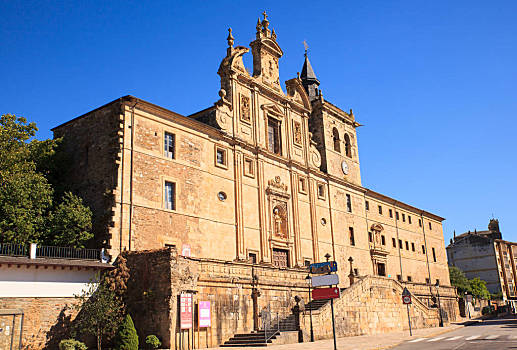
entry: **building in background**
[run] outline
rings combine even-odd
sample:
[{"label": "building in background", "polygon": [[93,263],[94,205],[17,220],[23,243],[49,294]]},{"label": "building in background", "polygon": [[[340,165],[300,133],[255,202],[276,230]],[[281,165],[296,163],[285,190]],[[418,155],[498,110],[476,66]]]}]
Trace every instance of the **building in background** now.
[{"label": "building in background", "polygon": [[468,232],[455,236],[447,247],[447,253],[449,264],[457,267],[465,273],[466,277],[470,279],[478,277],[486,282],[488,290],[493,294],[502,293],[503,300],[507,301],[516,302],[516,285],[517,243],[506,241],[502,239],[502,235],[499,228],[499,223],[497,219],[491,219],[487,231],[480,231]]}]

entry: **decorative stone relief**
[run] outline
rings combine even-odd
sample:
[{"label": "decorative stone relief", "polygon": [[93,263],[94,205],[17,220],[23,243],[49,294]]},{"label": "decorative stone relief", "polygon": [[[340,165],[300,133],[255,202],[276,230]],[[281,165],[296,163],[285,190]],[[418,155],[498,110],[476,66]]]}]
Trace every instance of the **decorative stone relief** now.
[{"label": "decorative stone relief", "polygon": [[300,145],[302,145],[302,132],[301,123],[297,121],[293,121],[293,133],[294,143]]},{"label": "decorative stone relief", "polygon": [[251,121],[250,110],[250,98],[247,96],[241,94],[240,97],[240,114],[241,120],[242,120],[249,123]]},{"label": "decorative stone relief", "polygon": [[272,216],[273,218],[273,232],[275,236],[281,238],[286,239],[288,238],[287,211],[287,203],[282,201],[277,201],[274,205]]},{"label": "decorative stone relief", "polygon": [[276,176],[275,179],[272,179],[268,181],[268,183],[269,187],[274,188],[281,191],[286,192],[287,192],[288,188],[288,186],[281,182],[281,180],[280,176]]}]

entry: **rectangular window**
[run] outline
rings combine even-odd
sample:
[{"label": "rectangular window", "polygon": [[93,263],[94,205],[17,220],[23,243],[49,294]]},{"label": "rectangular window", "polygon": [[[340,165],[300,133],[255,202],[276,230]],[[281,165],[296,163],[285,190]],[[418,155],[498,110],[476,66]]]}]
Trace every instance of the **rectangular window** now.
[{"label": "rectangular window", "polygon": [[311,262],[310,260],[306,259],[304,261],[304,266],[308,268],[310,266]]},{"label": "rectangular window", "polygon": [[373,236],[372,232],[368,232],[368,234],[369,242],[373,242]]},{"label": "rectangular window", "polygon": [[369,210],[369,201],[365,201],[365,208],[368,212]]},{"label": "rectangular window", "polygon": [[382,214],[382,207],[380,204],[378,207],[378,212],[381,216]]},{"label": "rectangular window", "polygon": [[419,227],[422,227],[422,223],[421,219],[418,220],[419,224]]},{"label": "rectangular window", "polygon": [[257,254],[255,253],[249,252],[248,255],[248,261],[253,264],[257,264]]},{"label": "rectangular window", "polygon": [[175,183],[166,181],[165,183],[164,190],[164,200],[165,208],[168,209],[174,210],[176,209],[175,202]]},{"label": "rectangular window", "polygon": [[412,281],[412,277],[408,275],[407,277],[407,281],[410,282]]},{"label": "rectangular window", "polygon": [[389,209],[389,217],[392,218],[393,218],[393,214],[392,209]]},{"label": "rectangular window", "polygon": [[398,274],[397,275],[397,279],[400,283],[402,280],[402,276]]},{"label": "rectangular window", "polygon": [[396,220],[399,220],[399,212],[394,213],[396,214]]},{"label": "rectangular window", "polygon": [[172,159],[175,159],[175,135],[167,132],[165,132],[164,137],[164,153],[165,157]]},{"label": "rectangular window", "polygon": [[402,240],[399,239],[399,248],[402,249],[403,249],[403,245]]},{"label": "rectangular window", "polygon": [[405,215],[406,214],[402,213],[402,221],[405,222],[406,220],[405,219]]},{"label": "rectangular window", "polygon": [[254,163],[253,159],[248,158],[244,158],[244,175],[249,177],[254,178],[255,174]]},{"label": "rectangular window", "polygon": [[307,182],[305,177],[299,177],[299,192],[305,194],[307,193]]},{"label": "rectangular window", "polygon": [[386,245],[385,236],[383,235],[381,235],[381,243],[382,245]]},{"label": "rectangular window", "polygon": [[422,250],[422,253],[425,254],[426,253],[425,248],[425,246],[423,245],[421,246]]},{"label": "rectangular window", "polygon": [[405,241],[405,244],[406,250],[409,250],[409,245],[408,241]]},{"label": "rectangular window", "polygon": [[429,229],[432,230],[432,225],[430,221],[429,224]]},{"label": "rectangular window", "polygon": [[358,270],[357,268],[352,269],[354,270],[354,275],[357,276],[359,275]]},{"label": "rectangular window", "polygon": [[355,246],[355,240],[354,231],[353,227],[349,227],[349,234],[350,244],[351,246]]},{"label": "rectangular window", "polygon": [[430,282],[429,278],[427,278],[425,279],[426,283],[427,284],[431,283]]},{"label": "rectangular window", "polygon": [[352,211],[352,207],[351,198],[350,194],[346,194],[347,208],[347,210],[350,214]]},{"label": "rectangular window", "polygon": [[318,191],[318,196],[320,199],[324,199],[326,198],[325,195],[326,194],[325,191],[325,185],[323,184],[319,184],[317,185]]},{"label": "rectangular window", "polygon": [[227,150],[221,147],[216,146],[215,149],[215,158],[216,166],[220,167],[227,168]]},{"label": "rectangular window", "polygon": [[435,250],[434,246],[432,249],[433,261],[436,262],[437,262],[435,251]]},{"label": "rectangular window", "polygon": [[413,241],[411,244],[412,251],[415,252],[415,244]]},{"label": "rectangular window", "polygon": [[280,154],[281,154],[281,141],[280,126],[280,122],[273,118],[268,118],[268,130],[267,128],[268,136],[268,150],[273,153]]},{"label": "rectangular window", "polygon": [[394,238],[392,238],[392,244],[395,249],[396,247],[396,239]]},{"label": "rectangular window", "polygon": [[412,222],[412,220],[410,215],[408,215],[408,221],[410,225]]}]

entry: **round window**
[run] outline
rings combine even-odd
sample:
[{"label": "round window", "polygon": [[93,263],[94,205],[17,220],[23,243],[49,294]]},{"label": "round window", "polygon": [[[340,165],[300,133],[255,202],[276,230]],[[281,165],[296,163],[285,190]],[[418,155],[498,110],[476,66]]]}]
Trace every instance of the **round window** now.
[{"label": "round window", "polygon": [[323,218],[321,219],[321,223],[324,227],[325,226],[327,221],[325,220],[327,219]]},{"label": "round window", "polygon": [[221,192],[218,193],[218,198],[220,201],[224,201],[228,198],[227,197],[226,193],[221,191]]}]

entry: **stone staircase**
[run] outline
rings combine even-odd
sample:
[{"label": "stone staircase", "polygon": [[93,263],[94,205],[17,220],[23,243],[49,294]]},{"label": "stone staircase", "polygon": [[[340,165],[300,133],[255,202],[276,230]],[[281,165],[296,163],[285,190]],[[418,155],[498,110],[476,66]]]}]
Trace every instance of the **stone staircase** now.
[{"label": "stone staircase", "polygon": [[263,347],[275,343],[275,340],[282,335],[282,332],[294,332],[298,331],[296,323],[295,316],[291,314],[291,315],[280,319],[278,323],[273,325],[273,329],[269,330],[267,340],[266,339],[264,330],[254,331],[247,333],[236,334],[222,345],[220,347]]}]

